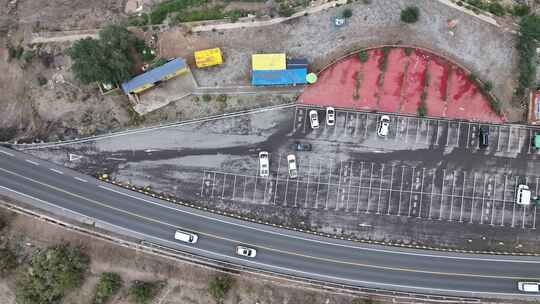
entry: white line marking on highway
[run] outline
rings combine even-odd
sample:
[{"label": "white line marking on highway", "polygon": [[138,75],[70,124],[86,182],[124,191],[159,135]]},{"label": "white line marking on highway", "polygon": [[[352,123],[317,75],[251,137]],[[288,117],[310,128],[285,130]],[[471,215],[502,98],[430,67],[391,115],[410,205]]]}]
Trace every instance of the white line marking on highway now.
[{"label": "white line marking on highway", "polygon": [[31,164],[39,166],[38,165],[40,164],[36,162],[31,160],[26,159],[25,161]]},{"label": "white line marking on highway", "polygon": [[86,180],[78,177],[74,177],[74,179],[75,179],[82,182],[89,182]]},{"label": "white line marking on highway", "polygon": [[61,174],[65,174],[61,171],[56,169],[51,168],[48,170],[50,170],[56,173]]},{"label": "white line marking on highway", "polygon": [[13,155],[12,153],[0,150],[0,153],[2,153],[6,155],[14,157],[14,153]]}]

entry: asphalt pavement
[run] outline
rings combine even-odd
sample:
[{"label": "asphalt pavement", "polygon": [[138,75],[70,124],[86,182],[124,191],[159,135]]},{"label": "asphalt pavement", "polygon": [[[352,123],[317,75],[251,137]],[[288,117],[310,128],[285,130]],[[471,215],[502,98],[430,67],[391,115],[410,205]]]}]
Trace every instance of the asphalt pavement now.
[{"label": "asphalt pavement", "polygon": [[[409,291],[465,296],[508,296],[521,295],[515,287],[518,280],[540,280],[540,258],[533,257],[476,255],[425,251],[362,244],[324,238],[233,219],[185,207],[179,206],[105,183],[73,171],[13,150],[0,148],[0,192],[52,212],[65,214],[66,210],[94,219],[97,224],[106,224],[120,232],[151,242],[201,255],[282,273],[352,285]],[[187,245],[174,240],[174,231],[179,228],[191,231],[201,236],[196,245]],[[258,255],[253,260],[235,255],[234,248],[240,244],[258,249]]]}]

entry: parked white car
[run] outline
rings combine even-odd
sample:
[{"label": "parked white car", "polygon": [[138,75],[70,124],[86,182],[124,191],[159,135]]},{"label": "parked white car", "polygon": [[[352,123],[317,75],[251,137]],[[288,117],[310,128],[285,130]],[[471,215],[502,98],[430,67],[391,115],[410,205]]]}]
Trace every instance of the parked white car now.
[{"label": "parked white car", "polygon": [[335,109],[332,107],[327,107],[326,110],[326,122],[328,126],[334,126],[335,124]]},{"label": "parked white car", "polygon": [[379,124],[377,131],[378,136],[385,137],[388,135],[390,123],[390,117],[386,115],[383,115],[380,117]]},{"label": "parked white car", "polygon": [[294,154],[291,154],[287,156],[288,166],[289,177],[293,179],[298,177],[297,170],[296,159]]},{"label": "parked white car", "polygon": [[312,110],[309,112],[309,116],[311,127],[312,129],[316,129],[319,128],[319,123],[318,114],[316,110]]},{"label": "parked white car", "polygon": [[257,253],[255,249],[242,246],[237,246],[236,248],[236,252],[238,255],[248,257],[253,258],[256,256],[256,252]]},{"label": "parked white car", "polygon": [[259,169],[259,173],[261,177],[268,177],[269,175],[269,161],[268,152],[264,151],[261,151],[259,154],[259,164],[260,168]]},{"label": "parked white car", "polygon": [[528,186],[526,185],[521,184],[518,186],[516,198],[516,203],[520,205],[524,205],[525,206],[530,205],[531,197],[531,192]]}]

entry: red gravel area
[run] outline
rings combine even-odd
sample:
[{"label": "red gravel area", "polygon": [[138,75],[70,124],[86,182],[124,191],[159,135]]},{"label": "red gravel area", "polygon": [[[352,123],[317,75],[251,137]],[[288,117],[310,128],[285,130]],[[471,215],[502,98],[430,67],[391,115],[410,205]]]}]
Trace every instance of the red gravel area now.
[{"label": "red gravel area", "polygon": [[402,98],[402,103],[400,109],[400,113],[411,114],[416,114],[417,110],[420,105],[421,97],[424,91],[424,85],[426,77],[428,58],[423,52],[415,51],[410,56],[409,61]]},{"label": "red gravel area", "polygon": [[306,88],[298,100],[299,103],[323,106],[358,109],[362,110],[416,114],[424,94],[429,116],[497,123],[503,122],[504,118],[497,115],[491,108],[488,99],[471,79],[466,71],[441,57],[423,50],[414,50],[408,57],[403,48],[392,48],[388,54],[386,68],[382,70],[384,59],[384,53],[382,49],[377,49],[368,51],[369,58],[367,62],[361,63],[357,54],[352,55],[338,62],[321,72],[317,83]]},{"label": "red gravel area", "polygon": [[379,110],[385,112],[398,112],[401,101],[401,96],[405,71],[408,65],[409,58],[404,53],[403,49],[395,49],[390,51],[387,60],[387,66],[384,75],[384,79],[382,93],[379,104]]}]

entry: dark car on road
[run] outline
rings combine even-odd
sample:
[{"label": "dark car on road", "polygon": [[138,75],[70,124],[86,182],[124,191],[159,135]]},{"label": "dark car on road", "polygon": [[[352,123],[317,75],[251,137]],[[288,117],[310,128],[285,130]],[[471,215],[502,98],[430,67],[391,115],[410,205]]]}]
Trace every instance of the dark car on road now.
[{"label": "dark car on road", "polygon": [[298,142],[298,141],[294,143],[294,149],[297,151],[311,151],[312,149],[312,148],[311,144],[307,143]]}]

